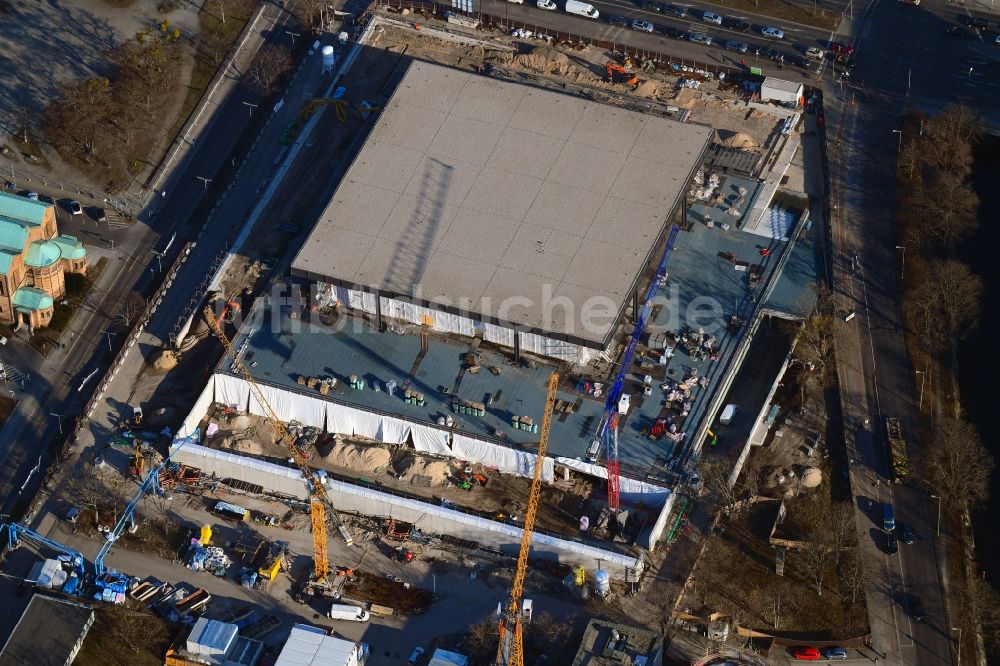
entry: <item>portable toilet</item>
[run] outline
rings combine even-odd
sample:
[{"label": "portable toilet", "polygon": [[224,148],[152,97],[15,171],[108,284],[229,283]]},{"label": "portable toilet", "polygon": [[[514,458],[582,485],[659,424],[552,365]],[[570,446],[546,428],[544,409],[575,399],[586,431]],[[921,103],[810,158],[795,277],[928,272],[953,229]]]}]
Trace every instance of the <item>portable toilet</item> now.
[{"label": "portable toilet", "polygon": [[598,569],[595,574],[595,592],[598,596],[603,597],[607,596],[610,592],[610,576],[608,572],[602,569]]},{"label": "portable toilet", "polygon": [[200,534],[200,538],[199,540],[202,546],[206,546],[210,544],[212,536],[212,530],[211,526],[207,524],[201,527]]},{"label": "portable toilet", "polygon": [[728,404],[724,408],[720,417],[720,424],[729,426],[738,412],[738,406],[735,404]]}]

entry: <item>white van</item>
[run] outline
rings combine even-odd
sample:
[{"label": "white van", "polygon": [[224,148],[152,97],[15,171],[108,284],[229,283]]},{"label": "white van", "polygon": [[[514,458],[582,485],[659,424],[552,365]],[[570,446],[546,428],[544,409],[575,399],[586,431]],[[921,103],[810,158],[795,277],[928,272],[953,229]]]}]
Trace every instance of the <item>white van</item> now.
[{"label": "white van", "polygon": [[581,2],[577,0],[566,0],[565,12],[593,19],[598,19],[600,15],[597,9],[589,3]]},{"label": "white van", "polygon": [[361,622],[367,622],[371,616],[368,611],[357,606],[340,604],[332,604],[328,617],[332,619]]}]

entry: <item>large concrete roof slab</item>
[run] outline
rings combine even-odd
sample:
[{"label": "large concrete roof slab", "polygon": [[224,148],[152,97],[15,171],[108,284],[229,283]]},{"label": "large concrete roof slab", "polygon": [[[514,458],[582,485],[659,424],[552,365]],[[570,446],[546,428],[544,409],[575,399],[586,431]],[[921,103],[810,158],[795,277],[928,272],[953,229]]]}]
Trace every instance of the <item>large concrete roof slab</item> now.
[{"label": "large concrete roof slab", "polygon": [[[413,62],[294,262],[292,272],[342,285],[381,290],[384,295],[413,298],[428,304],[471,303],[470,317],[507,315],[506,322],[594,347],[604,347],[617,318],[596,325],[581,318],[584,300],[596,296],[611,300],[619,314],[666,229],[666,223],[711,138],[711,130],[514,83],[501,81],[422,62]],[[558,293],[575,302],[570,316],[545,316],[546,300]],[[503,309],[503,298],[520,301]]]}]

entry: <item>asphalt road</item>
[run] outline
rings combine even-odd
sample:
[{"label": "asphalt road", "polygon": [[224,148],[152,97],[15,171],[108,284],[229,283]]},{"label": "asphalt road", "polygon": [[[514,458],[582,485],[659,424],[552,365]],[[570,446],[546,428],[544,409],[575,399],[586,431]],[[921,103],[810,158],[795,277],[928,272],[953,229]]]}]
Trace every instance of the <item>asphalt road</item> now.
[{"label": "asphalt road", "polygon": [[[857,62],[853,74],[854,81],[874,89],[877,97],[892,105],[890,114],[901,112],[900,103],[934,111],[949,103],[962,101],[995,117],[1000,101],[1000,45],[996,44],[998,15],[973,10],[942,0],[925,0],[918,6],[887,0],[875,0],[858,38]],[[973,17],[989,19],[990,27],[981,31],[967,28],[964,37],[948,34],[949,29],[969,22]]]},{"label": "asphalt road", "polygon": [[[536,7],[533,3],[515,4],[501,0],[482,0],[478,7],[485,13],[504,18],[516,25],[543,26],[550,31],[560,31],[585,37],[619,43],[635,48],[655,50],[682,59],[688,59],[711,64],[738,64],[741,59],[749,66],[760,66],[767,73],[775,74],[779,71],[801,74],[806,71],[815,71],[815,63],[810,63],[809,70],[793,65],[793,57],[802,57],[807,47],[827,47],[831,38],[831,32],[742,12],[731,12],[707,3],[696,6],[685,4],[687,16],[683,18],[643,9],[629,0],[598,1],[591,3],[600,11],[601,17],[595,20],[566,13],[562,10],[548,11]],[[737,19],[751,24],[751,29],[746,32],[708,23],[702,20],[703,12],[717,12],[728,19]],[[684,33],[697,32],[712,37],[713,45],[706,47],[683,38],[673,38],[664,34],[667,27]],[[638,19],[654,24],[654,32],[650,34],[610,23],[612,17],[624,17],[629,20]],[[776,26],[786,34],[781,40],[766,38],[759,32],[762,26]],[[723,45],[729,39],[749,46],[745,53],[725,49]],[[785,56],[783,67],[768,57],[768,48]]]},{"label": "asphalt road", "polygon": [[[872,3],[859,31],[853,82],[864,87],[858,91],[828,90],[828,111],[835,189],[842,214],[835,216],[834,239],[835,284],[844,311],[855,310],[859,316],[843,327],[839,358],[849,448],[853,457],[852,483],[857,501],[857,521],[862,547],[876,565],[868,597],[874,644],[891,664],[950,665],[958,636],[944,609],[941,581],[941,542],[935,540],[937,507],[929,496],[912,486],[892,484],[884,426],[885,416],[900,418],[912,460],[917,456],[915,390],[919,378],[907,358],[900,307],[904,250],[898,248],[891,216],[894,159],[901,137],[895,132],[902,114],[909,109],[937,110],[949,103],[964,101],[976,107],[995,124],[1000,88],[1000,50],[991,31],[968,32],[965,39],[947,34],[948,28],[968,21],[971,13],[941,0],[925,0],[919,7],[883,0]],[[900,543],[898,555],[887,554],[878,504],[891,501],[898,522],[912,525],[918,541],[910,546]],[[927,618],[919,623],[911,614],[915,597],[921,601]],[[869,100],[863,88],[873,89]],[[858,266],[849,259],[858,254]]]}]

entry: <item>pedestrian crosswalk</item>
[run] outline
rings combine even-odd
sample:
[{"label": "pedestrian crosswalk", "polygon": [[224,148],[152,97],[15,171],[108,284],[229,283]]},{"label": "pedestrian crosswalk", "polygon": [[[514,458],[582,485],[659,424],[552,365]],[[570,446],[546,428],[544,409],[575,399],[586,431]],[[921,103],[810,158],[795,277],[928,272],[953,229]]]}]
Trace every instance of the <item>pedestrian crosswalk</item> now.
[{"label": "pedestrian crosswalk", "polygon": [[110,210],[106,212],[107,222],[109,230],[116,230],[128,227],[131,223],[131,220],[117,211]]},{"label": "pedestrian crosswalk", "polygon": [[4,364],[0,363],[0,381],[7,383],[26,384],[30,379],[30,377],[16,368],[8,364]]}]

